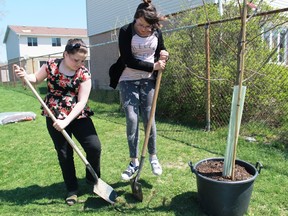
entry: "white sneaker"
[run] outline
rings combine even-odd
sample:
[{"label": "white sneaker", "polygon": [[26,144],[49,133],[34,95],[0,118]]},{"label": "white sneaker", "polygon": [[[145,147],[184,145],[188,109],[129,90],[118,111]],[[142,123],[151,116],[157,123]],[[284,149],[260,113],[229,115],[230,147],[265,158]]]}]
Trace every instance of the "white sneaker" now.
[{"label": "white sneaker", "polygon": [[155,160],[151,160],[150,162],[153,174],[159,176],[162,174],[162,168],[158,160],[159,159],[153,159]]},{"label": "white sneaker", "polygon": [[127,181],[128,180],[132,179],[137,173],[139,168],[139,166],[134,166],[132,162],[130,162],[127,168],[121,175],[122,179]]}]

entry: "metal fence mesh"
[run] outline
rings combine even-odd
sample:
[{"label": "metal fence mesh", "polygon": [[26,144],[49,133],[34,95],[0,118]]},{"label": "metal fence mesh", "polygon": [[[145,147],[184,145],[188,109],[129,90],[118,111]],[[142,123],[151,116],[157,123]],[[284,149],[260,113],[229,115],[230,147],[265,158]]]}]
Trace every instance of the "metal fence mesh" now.
[{"label": "metal fence mesh", "polygon": [[[169,63],[163,75],[159,96],[156,115],[158,135],[174,140],[181,141],[190,145],[200,146],[213,144],[213,142],[226,142],[229,121],[233,87],[237,81],[237,75],[239,71],[239,39],[241,27],[240,17],[234,17],[222,20],[211,21],[213,17],[205,17],[210,21],[197,24],[188,17],[196,15],[190,12],[170,19],[170,24],[163,29],[165,44],[170,54]],[[287,32],[288,26],[287,8],[285,9],[263,12],[248,17],[247,30],[244,80],[243,85],[247,86],[240,136],[245,137],[257,137],[257,141],[265,143],[282,143],[278,145],[287,145],[285,131],[287,123],[288,69],[288,36]],[[1,67],[1,79],[3,84],[3,77],[5,74],[7,84],[16,80],[12,74],[7,72],[10,66]],[[91,47],[104,46],[116,41],[91,45]],[[209,11],[208,15],[214,13]]]},{"label": "metal fence mesh", "polygon": [[[219,20],[196,24],[190,19],[189,15],[175,16],[169,20],[170,24],[163,31],[166,46],[171,54],[168,65],[163,75],[162,83],[158,101],[156,118],[157,122],[158,134],[172,140],[182,141],[186,144],[200,146],[209,145],[215,142],[226,142],[233,89],[237,81],[239,48],[239,40],[241,25],[240,17],[232,17],[225,20]],[[285,14],[288,9],[272,11],[267,11],[248,17],[247,32],[244,84],[247,88],[245,103],[240,134],[244,137],[257,137],[257,141],[268,143],[277,143],[286,144],[285,132],[286,120],[286,91],[288,55],[287,18]],[[179,22],[179,18],[185,22]]]},{"label": "metal fence mesh", "polygon": [[[181,125],[202,129],[223,130],[227,132],[233,91],[233,87],[237,82],[239,54],[241,19],[236,18],[189,26],[175,30],[166,30],[165,35],[165,40],[171,55],[168,66],[164,74],[158,108],[158,117],[175,122],[179,121]],[[282,143],[279,145],[287,145],[284,131],[287,124],[287,84],[288,60],[287,25],[288,19],[283,10],[264,12],[247,18],[247,33],[245,55],[244,84],[247,88],[240,135],[247,137],[257,137],[258,141],[266,143]],[[205,134],[206,139],[202,139],[203,135],[193,134],[193,137],[183,134],[183,128],[178,130],[174,127],[172,138],[176,138],[175,132],[178,131],[180,139],[188,143],[211,143],[216,142],[213,132]],[[164,131],[163,135],[168,136],[167,129],[161,129],[158,125],[158,132]],[[225,142],[225,136],[220,138]]]}]

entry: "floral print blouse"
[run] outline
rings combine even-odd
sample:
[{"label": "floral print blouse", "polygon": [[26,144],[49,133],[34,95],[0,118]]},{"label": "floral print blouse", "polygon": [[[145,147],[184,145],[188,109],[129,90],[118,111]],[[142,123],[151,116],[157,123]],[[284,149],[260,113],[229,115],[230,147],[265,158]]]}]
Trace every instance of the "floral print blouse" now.
[{"label": "floral print blouse", "polygon": [[[58,119],[65,119],[69,114],[76,104],[80,85],[83,82],[91,78],[91,75],[88,69],[83,66],[76,71],[74,76],[69,76],[62,74],[59,70],[60,63],[64,59],[50,59],[47,63],[46,71],[48,75],[47,80],[47,94],[44,101],[54,115]],[[77,119],[90,116],[94,114],[87,104],[78,117]],[[41,107],[42,111],[41,115],[49,117],[48,113]]]}]

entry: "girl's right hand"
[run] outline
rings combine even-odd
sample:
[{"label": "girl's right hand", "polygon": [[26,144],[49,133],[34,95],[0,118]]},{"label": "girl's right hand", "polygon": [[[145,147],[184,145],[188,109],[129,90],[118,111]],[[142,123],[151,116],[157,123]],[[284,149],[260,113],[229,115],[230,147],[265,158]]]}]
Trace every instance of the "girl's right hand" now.
[{"label": "girl's right hand", "polygon": [[69,123],[66,119],[62,120],[58,119],[53,123],[53,127],[58,131],[61,131],[65,129]]},{"label": "girl's right hand", "polygon": [[159,60],[155,63],[154,64],[154,70],[164,70],[166,65],[166,61],[164,60]]},{"label": "girl's right hand", "polygon": [[24,68],[19,66],[15,64],[13,65],[14,71],[14,72],[18,78],[20,78],[25,77],[27,73],[26,72]]}]

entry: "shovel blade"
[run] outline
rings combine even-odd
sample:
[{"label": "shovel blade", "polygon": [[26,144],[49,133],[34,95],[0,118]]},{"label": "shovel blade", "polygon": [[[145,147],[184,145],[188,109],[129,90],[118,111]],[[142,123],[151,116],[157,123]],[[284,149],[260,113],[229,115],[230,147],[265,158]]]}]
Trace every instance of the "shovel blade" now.
[{"label": "shovel blade", "polygon": [[142,202],[143,200],[142,185],[134,179],[132,179],[131,182],[131,187],[133,195],[138,201]]},{"label": "shovel blade", "polygon": [[116,202],[117,194],[112,187],[99,178],[98,179],[97,184],[94,185],[93,192],[101,197],[108,202],[112,204],[114,204]]}]

